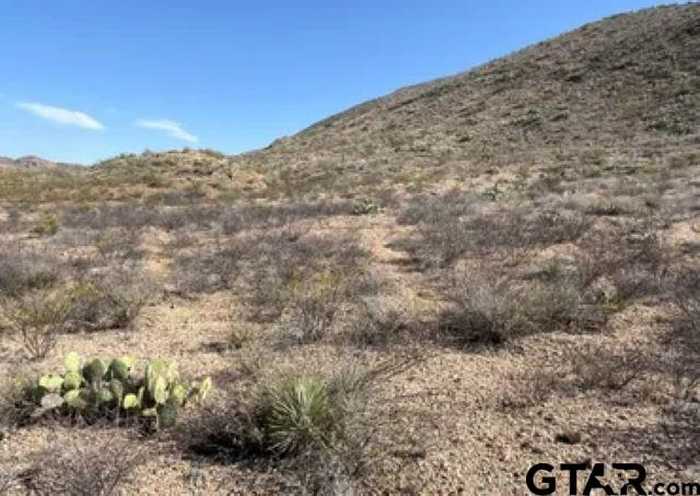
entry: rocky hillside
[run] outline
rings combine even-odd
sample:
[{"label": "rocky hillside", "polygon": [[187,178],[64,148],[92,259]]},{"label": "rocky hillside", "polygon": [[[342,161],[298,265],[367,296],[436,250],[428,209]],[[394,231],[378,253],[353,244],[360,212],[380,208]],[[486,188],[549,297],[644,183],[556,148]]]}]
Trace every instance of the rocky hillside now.
[{"label": "rocky hillside", "polygon": [[578,178],[659,168],[669,164],[695,164],[700,162],[700,3],[653,8],[607,18],[460,74],[400,90],[328,118],[290,137],[280,138],[264,149],[229,157],[210,150],[190,150],[124,155],[102,162],[86,174],[90,184],[105,187],[135,185],[151,188],[190,187],[216,195],[223,193],[238,197],[373,196],[385,191],[434,189],[447,184],[475,187],[474,180],[489,187],[512,176]]},{"label": "rocky hillside", "polygon": [[288,170],[291,177],[307,178],[331,169],[336,173],[360,176],[379,170],[388,177],[404,174],[407,168],[456,166],[468,170],[483,163],[491,167],[546,165],[575,166],[608,161],[628,166],[662,157],[670,151],[698,148],[700,136],[700,4],[654,8],[608,18],[528,48],[465,73],[407,88],[358,106],[320,122],[294,136],[276,141],[269,148],[239,157],[241,163]]}]

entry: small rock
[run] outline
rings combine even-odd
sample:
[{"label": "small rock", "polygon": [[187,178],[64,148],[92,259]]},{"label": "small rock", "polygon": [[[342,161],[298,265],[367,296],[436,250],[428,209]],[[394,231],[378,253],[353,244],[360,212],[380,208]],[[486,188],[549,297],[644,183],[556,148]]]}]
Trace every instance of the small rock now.
[{"label": "small rock", "polygon": [[581,434],[576,431],[565,431],[560,433],[555,436],[555,441],[560,443],[572,445],[578,444],[581,442],[582,438]]}]

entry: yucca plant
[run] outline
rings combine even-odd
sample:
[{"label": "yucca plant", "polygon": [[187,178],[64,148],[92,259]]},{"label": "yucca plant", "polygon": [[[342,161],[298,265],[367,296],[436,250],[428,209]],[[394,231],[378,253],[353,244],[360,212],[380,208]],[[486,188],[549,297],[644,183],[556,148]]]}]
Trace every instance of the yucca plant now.
[{"label": "yucca plant", "polygon": [[270,449],[279,454],[297,454],[312,446],[328,446],[333,435],[334,418],[327,385],[324,380],[314,377],[301,376],[286,379],[263,389],[259,401],[258,419]]}]

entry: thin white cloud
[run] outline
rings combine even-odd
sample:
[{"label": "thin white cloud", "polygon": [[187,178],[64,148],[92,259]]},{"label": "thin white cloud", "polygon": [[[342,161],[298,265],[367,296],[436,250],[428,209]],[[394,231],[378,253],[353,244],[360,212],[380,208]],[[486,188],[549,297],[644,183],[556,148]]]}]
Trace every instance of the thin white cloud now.
[{"label": "thin white cloud", "polygon": [[142,120],[136,121],[135,125],[138,127],[163,131],[173,138],[192,143],[198,142],[198,138],[185,130],[182,125],[174,121],[164,119],[159,120]]},{"label": "thin white cloud", "polygon": [[42,104],[33,102],[18,102],[17,107],[42,118],[60,124],[77,126],[85,129],[96,130],[103,130],[104,126],[98,121],[92,117],[82,112]]}]

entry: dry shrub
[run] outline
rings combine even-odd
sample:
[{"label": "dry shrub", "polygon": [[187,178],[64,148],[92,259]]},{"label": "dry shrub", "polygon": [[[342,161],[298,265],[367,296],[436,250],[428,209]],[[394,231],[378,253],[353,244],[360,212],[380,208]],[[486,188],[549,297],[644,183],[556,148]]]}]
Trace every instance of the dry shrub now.
[{"label": "dry shrub", "polygon": [[578,212],[542,210],[533,215],[527,206],[511,207],[490,205],[472,196],[457,192],[452,192],[440,198],[420,198],[411,203],[398,217],[399,223],[416,225],[417,236],[412,239],[403,240],[401,244],[427,267],[439,267],[449,265],[466,255],[483,256],[498,254],[512,262],[519,262],[531,251],[559,243],[576,241],[589,230],[591,222]]},{"label": "dry shrub", "polygon": [[583,391],[598,389],[617,391],[624,389],[632,382],[642,377],[649,366],[637,349],[630,349],[616,350],[604,345],[590,345],[585,347],[572,349],[570,353],[571,373],[573,377],[573,385]]},{"label": "dry shrub", "polygon": [[672,375],[677,396],[688,400],[700,386],[700,270],[692,269],[675,275],[671,281],[671,298],[677,314],[673,321],[665,340],[666,346],[669,350],[670,354],[667,367]]},{"label": "dry shrub", "polygon": [[107,262],[113,259],[122,260],[136,260],[143,257],[143,252],[139,249],[140,239],[138,231],[120,228],[115,229],[108,229],[100,232],[94,243],[96,249],[103,261]]},{"label": "dry shrub", "polygon": [[[294,231],[281,230],[262,234],[248,250],[250,256],[246,257],[244,280],[247,291],[247,300],[251,307],[254,318],[265,321],[275,320],[280,317],[286,308],[301,294],[304,287],[311,287],[313,279],[324,273],[333,275],[343,287],[342,294],[357,294],[369,289],[364,277],[367,254],[351,237],[338,237],[304,236]],[[308,307],[315,305],[310,295],[306,301],[299,300]],[[331,291],[327,296],[333,296]]]},{"label": "dry shrub", "polygon": [[500,406],[507,408],[525,408],[543,405],[553,397],[561,387],[561,382],[562,372],[561,367],[551,366],[534,366],[523,373],[510,378],[509,385],[505,390],[500,399]]},{"label": "dry shrub", "polygon": [[18,482],[17,478],[15,474],[9,471],[9,469],[0,466],[0,494],[8,494],[10,490],[14,489],[18,487]]},{"label": "dry shrub", "polygon": [[232,289],[239,272],[239,266],[244,253],[238,245],[233,242],[223,248],[219,247],[213,251],[202,248],[197,250],[192,254],[185,254],[177,256],[173,261],[172,274],[172,282],[179,293],[187,295],[216,292],[225,289]]},{"label": "dry shrub", "polygon": [[360,299],[352,319],[349,325],[349,338],[352,343],[359,346],[385,346],[398,340],[406,332],[410,332],[416,327],[413,312],[408,303],[398,299],[388,299],[375,296],[368,296]]},{"label": "dry shrub", "polygon": [[591,288],[598,282],[606,280],[614,285],[615,294],[607,296],[616,300],[618,304],[623,304],[633,299],[657,294],[663,290],[670,265],[667,248],[658,234],[648,225],[643,224],[620,232],[598,232],[582,240],[576,260],[581,286],[585,288]]},{"label": "dry shrub", "polygon": [[0,244],[0,296],[14,297],[31,290],[46,288],[52,285],[60,278],[62,264],[58,259],[44,251],[17,244]]},{"label": "dry shrub", "polygon": [[142,308],[152,299],[157,285],[139,267],[125,266],[109,267],[102,274],[85,277],[79,280],[67,293],[70,300],[70,308],[67,315],[66,331],[96,331],[130,327]]},{"label": "dry shrub", "polygon": [[333,489],[358,490],[370,468],[389,453],[379,432],[394,420],[389,417],[379,417],[374,411],[382,400],[378,391],[378,385],[415,365],[419,359],[414,356],[380,363],[371,369],[349,367],[330,375],[288,374],[276,375],[248,396],[238,395],[235,400],[192,420],[185,439],[189,449],[199,455],[211,457],[221,462],[256,461],[273,464],[269,468],[293,478],[301,488],[311,494],[336,494]]},{"label": "dry shrub", "polygon": [[146,460],[146,450],[133,442],[122,442],[112,439],[106,442],[78,444],[73,444],[67,447],[58,446],[41,453],[31,467],[23,476],[23,482],[32,493],[41,496],[108,496],[120,494],[121,486],[128,481],[133,471]]},{"label": "dry shrub", "polygon": [[583,298],[572,277],[564,277],[552,282],[535,281],[526,282],[508,277],[495,278],[482,269],[458,271],[450,278],[450,283],[446,290],[446,295],[453,306],[441,314],[439,320],[441,331],[461,344],[472,344],[476,343],[498,345],[515,338],[536,332],[549,332],[576,326],[580,319]]},{"label": "dry shrub", "polygon": [[70,309],[70,299],[65,295],[43,291],[22,296],[16,299],[3,302],[2,309],[4,318],[8,324],[11,336],[21,344],[30,359],[37,360],[45,357],[54,349],[59,334],[64,330],[68,313]]},{"label": "dry shrub", "polygon": [[292,289],[292,295],[288,304],[290,314],[285,324],[285,329],[294,339],[303,344],[320,341],[328,335],[334,328],[335,323],[343,309],[347,281],[342,280],[344,275],[325,271],[301,283]]},{"label": "dry shrub", "polygon": [[31,413],[35,410],[36,404],[32,396],[31,392],[33,385],[33,375],[26,371],[17,373],[13,376],[4,378],[0,384],[0,441],[3,435],[17,427],[24,425],[30,419]]}]

